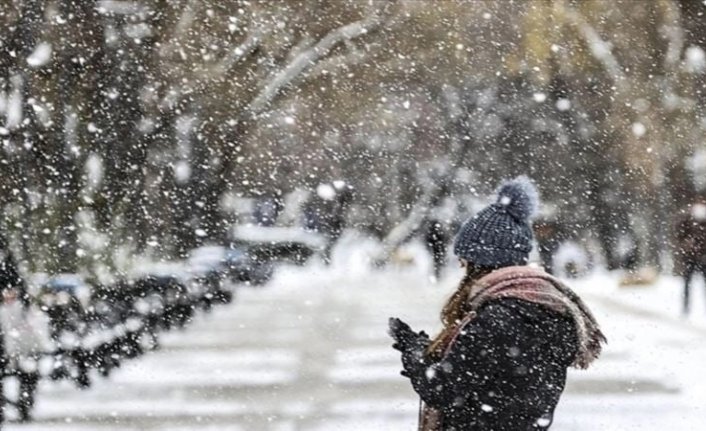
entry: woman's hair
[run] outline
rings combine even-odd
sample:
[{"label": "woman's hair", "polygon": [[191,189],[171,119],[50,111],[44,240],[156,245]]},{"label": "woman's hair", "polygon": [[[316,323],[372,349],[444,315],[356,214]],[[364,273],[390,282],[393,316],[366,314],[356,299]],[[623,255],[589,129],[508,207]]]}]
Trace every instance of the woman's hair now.
[{"label": "woman's hair", "polygon": [[478,280],[496,269],[495,267],[485,267],[477,266],[469,262],[465,265],[466,272],[458,287],[448,300],[442,309],[440,316],[443,327],[439,334],[434,338],[427,349],[427,353],[440,358],[450,338],[454,333],[457,326],[464,318],[468,312],[467,306],[471,289]]}]

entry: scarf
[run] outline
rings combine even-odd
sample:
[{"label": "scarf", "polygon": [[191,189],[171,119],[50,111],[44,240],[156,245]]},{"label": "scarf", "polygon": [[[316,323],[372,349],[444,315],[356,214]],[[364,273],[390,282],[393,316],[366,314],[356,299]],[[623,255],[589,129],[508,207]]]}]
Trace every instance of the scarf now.
[{"label": "scarf", "polygon": [[[441,347],[443,351],[442,358],[447,354],[464,327],[474,319],[479,309],[489,301],[505,298],[521,299],[553,310],[571,318],[576,329],[579,345],[578,351],[571,366],[585,370],[600,354],[606,339],[592,313],[578,295],[561,281],[541,270],[527,266],[514,266],[499,269],[479,279],[471,288],[466,302],[468,311],[464,319],[457,324]],[[441,431],[442,419],[440,412],[422,403],[420,407],[419,431]]]}]

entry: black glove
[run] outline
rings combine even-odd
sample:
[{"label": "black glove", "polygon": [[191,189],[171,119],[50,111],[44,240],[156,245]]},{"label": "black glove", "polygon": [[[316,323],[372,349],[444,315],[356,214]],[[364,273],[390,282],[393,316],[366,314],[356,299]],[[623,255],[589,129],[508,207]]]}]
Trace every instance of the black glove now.
[{"label": "black glove", "polygon": [[396,350],[403,351],[420,337],[428,339],[428,336],[422,332],[418,334],[412,330],[408,324],[397,318],[389,318],[389,327],[388,334],[395,340],[395,344],[392,345]]},{"label": "black glove", "polygon": [[415,373],[419,370],[425,367],[425,353],[430,341],[429,336],[424,332],[416,333],[404,322],[396,318],[390,318],[389,323],[389,333],[395,341],[394,348],[402,353],[402,361],[404,368],[402,375],[408,377],[410,373]]},{"label": "black glove", "polygon": [[421,354],[431,342],[428,335],[423,331],[416,333],[403,321],[395,317],[391,317],[389,322],[390,328],[388,332],[395,342],[391,347],[405,354],[413,351]]}]

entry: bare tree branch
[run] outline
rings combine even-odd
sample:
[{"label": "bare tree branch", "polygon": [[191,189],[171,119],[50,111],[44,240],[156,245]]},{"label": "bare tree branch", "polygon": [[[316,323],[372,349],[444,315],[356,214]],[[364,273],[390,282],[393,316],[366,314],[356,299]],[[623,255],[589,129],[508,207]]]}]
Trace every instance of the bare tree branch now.
[{"label": "bare tree branch", "polygon": [[570,6],[565,6],[564,12],[570,23],[575,26],[582,38],[583,38],[594,57],[599,61],[606,71],[611,77],[618,88],[621,89],[627,85],[627,79],[619,62],[612,52],[610,43],[603,40],[596,30],[580,13]]},{"label": "bare tree branch", "polygon": [[222,59],[208,71],[208,79],[216,79],[225,75],[236,63],[250,55],[258,46],[263,37],[269,31],[266,31],[262,28],[258,28],[250,33],[245,40],[241,44],[234,48]]},{"label": "bare tree branch", "polygon": [[262,28],[259,28],[252,31],[242,43],[233,49],[192,84],[181,86],[166,94],[160,105],[164,110],[170,106],[175,106],[184,96],[195,93],[206,91],[210,83],[216,82],[222,78],[240,61],[251,55],[259,45],[262,39],[270,30]]},{"label": "bare tree branch", "polygon": [[185,6],[175,28],[175,34],[184,34],[187,30],[193,23],[200,3],[196,0],[189,0]]},{"label": "bare tree branch", "polygon": [[349,41],[362,36],[379,27],[385,21],[385,13],[375,12],[364,19],[343,26],[331,31],[312,47],[303,51],[298,55],[269,81],[261,91],[253,100],[250,105],[248,115],[254,116],[263,111],[281,90],[327,54],[340,43]]},{"label": "bare tree branch", "polygon": [[306,78],[309,79],[314,78],[331,73],[335,73],[339,69],[345,70],[362,62],[370,56],[370,52],[357,49],[351,49],[344,53],[336,56],[331,57],[321,61],[306,74]]},{"label": "bare tree branch", "polygon": [[[448,155],[438,176],[441,181],[432,178],[426,182],[423,193],[414,205],[405,219],[393,228],[383,240],[382,249],[374,261],[378,265],[383,264],[389,260],[393,252],[418,230],[432,209],[432,204],[443,193],[442,184],[456,173],[460,161],[464,160],[470,147],[462,141],[457,133],[451,133],[451,141]],[[457,89],[451,86],[444,86],[442,92],[445,102],[448,124],[456,125],[463,114],[460,96]]]},{"label": "bare tree branch", "polygon": [[[335,73],[340,69],[347,70],[351,67],[361,63],[386,47],[385,43],[375,43],[366,46],[364,50],[357,47],[349,40],[345,42],[349,49],[345,52],[335,56],[320,60],[317,64],[305,73],[305,78],[308,79],[316,78],[329,73]],[[409,19],[409,15],[405,14],[397,14],[389,19],[385,24],[385,29],[389,31],[398,27]],[[408,61],[393,57],[391,65],[391,69],[398,69],[402,66],[408,66]]]},{"label": "bare tree branch", "polygon": [[684,31],[682,26],[681,17],[679,6],[670,2],[659,3],[663,11],[664,20],[660,30],[667,40],[667,51],[664,60],[664,68],[667,73],[676,72],[680,62],[685,42],[685,38]]}]

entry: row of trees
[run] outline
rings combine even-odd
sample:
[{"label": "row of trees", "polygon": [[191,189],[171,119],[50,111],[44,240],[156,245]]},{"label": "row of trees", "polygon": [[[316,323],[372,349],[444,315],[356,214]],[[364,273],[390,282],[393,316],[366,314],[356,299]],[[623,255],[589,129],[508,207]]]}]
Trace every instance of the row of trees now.
[{"label": "row of trees", "polygon": [[387,5],[344,5],[320,8],[304,3],[229,1],[55,1],[29,0],[4,3],[0,48],[4,151],[2,162],[9,170],[2,180],[6,228],[20,235],[25,253],[37,270],[75,270],[83,258],[111,261],[122,247],[142,249],[150,245],[167,255],[180,254],[204,239],[216,239],[223,235],[224,221],[218,206],[225,192],[258,192],[252,188],[235,186],[233,172],[244,169],[263,173],[266,165],[253,166],[243,161],[244,141],[260,115],[266,116],[272,99],[321,59],[358,37],[375,31],[385,20]]},{"label": "row of trees", "polygon": [[351,221],[384,237],[391,250],[446,196],[457,199],[489,192],[498,179],[528,172],[539,184],[544,196],[575,229],[594,232],[609,258],[620,232],[633,231],[641,240],[643,259],[656,263],[670,240],[670,217],[697,194],[687,161],[701,147],[703,120],[705,6],[693,1],[532,0],[524,2],[472,1],[421,2],[412,0],[267,2],[238,0],[5,0],[0,8],[0,150],[3,225],[34,270],[71,271],[81,267],[115,268],[122,255],[151,249],[166,256],[178,255],[203,241],[223,240],[233,219],[221,205],[228,195],[275,195],[341,177],[357,188]]}]

